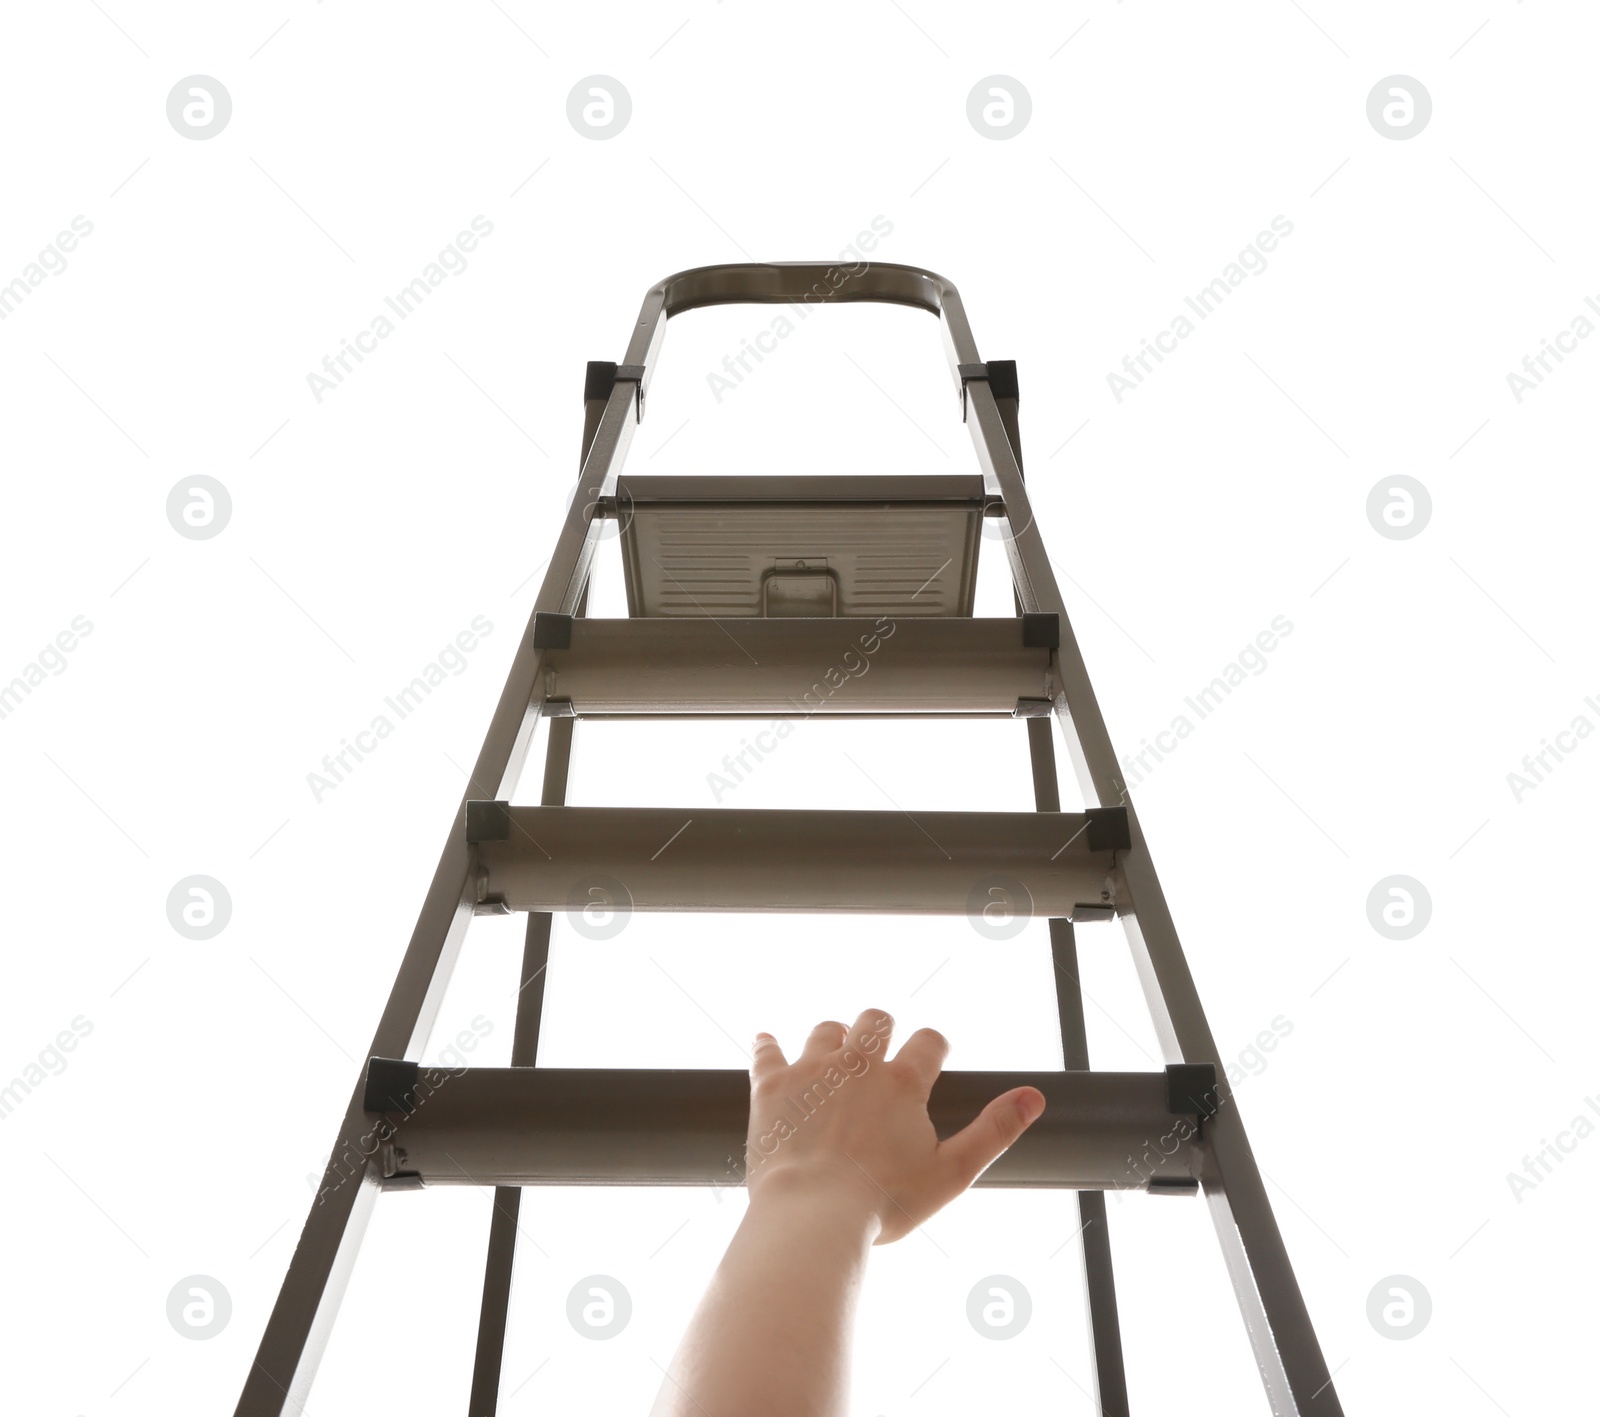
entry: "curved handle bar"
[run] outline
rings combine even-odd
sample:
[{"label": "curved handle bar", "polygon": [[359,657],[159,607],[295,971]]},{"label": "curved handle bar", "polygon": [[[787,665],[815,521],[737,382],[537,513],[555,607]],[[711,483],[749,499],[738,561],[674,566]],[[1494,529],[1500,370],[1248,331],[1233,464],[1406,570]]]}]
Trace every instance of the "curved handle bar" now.
[{"label": "curved handle bar", "polygon": [[952,364],[980,362],[956,287],[943,277],[922,268],[886,263],[864,263],[864,267],[812,262],[775,262],[705,266],[676,273],[655,284],[647,293],[626,357],[626,364],[651,367],[667,319],[690,310],[721,304],[765,304],[869,302],[909,306],[940,316]]},{"label": "curved handle bar", "polygon": [[791,303],[799,301],[859,300],[910,305],[938,315],[942,311],[945,293],[955,291],[942,277],[921,268],[863,262],[864,269],[808,262],[734,264],[700,267],[674,274],[651,288],[650,297],[659,294],[666,317],[704,306],[727,303]]}]

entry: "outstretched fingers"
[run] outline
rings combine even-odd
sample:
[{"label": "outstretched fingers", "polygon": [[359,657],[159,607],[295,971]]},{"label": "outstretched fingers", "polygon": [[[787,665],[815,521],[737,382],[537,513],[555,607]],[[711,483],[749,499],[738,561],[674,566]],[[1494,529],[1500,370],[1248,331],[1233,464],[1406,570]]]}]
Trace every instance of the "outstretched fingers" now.
[{"label": "outstretched fingers", "polygon": [[[816,1065],[823,1058],[843,1048],[857,1049],[872,1058],[881,1059],[887,1056],[887,1046],[893,1031],[894,1018],[883,1009],[869,1008],[861,1012],[849,1027],[837,1020],[824,1020],[813,1028],[795,1062]],[[751,1075],[757,1081],[790,1065],[773,1035],[764,1032],[756,1034],[752,1050]],[[944,1048],[939,1054],[940,1061],[948,1047],[940,1035],[934,1034]],[[928,1051],[925,1039],[920,1051]],[[935,1065],[933,1071],[935,1076],[939,1068]]]}]

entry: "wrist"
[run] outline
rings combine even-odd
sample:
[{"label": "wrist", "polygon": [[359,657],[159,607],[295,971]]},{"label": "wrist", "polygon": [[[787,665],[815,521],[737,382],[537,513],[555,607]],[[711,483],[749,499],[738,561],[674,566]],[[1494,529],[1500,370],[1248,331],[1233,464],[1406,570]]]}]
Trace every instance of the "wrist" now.
[{"label": "wrist", "polygon": [[785,1232],[803,1234],[818,1241],[834,1241],[842,1244],[870,1246],[883,1228],[879,1207],[863,1177],[856,1180],[816,1168],[787,1166],[752,1178],[747,1184],[750,1217],[782,1226]]}]

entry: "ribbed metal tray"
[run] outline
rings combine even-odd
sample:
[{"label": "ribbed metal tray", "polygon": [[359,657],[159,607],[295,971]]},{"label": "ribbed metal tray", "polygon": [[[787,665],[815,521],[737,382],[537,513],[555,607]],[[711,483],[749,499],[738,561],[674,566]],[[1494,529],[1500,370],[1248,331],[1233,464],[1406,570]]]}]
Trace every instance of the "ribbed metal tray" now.
[{"label": "ribbed metal tray", "polygon": [[984,500],[981,476],[930,476],[640,477],[619,479],[617,497],[629,610],[633,616],[728,617],[856,616],[971,616]]}]

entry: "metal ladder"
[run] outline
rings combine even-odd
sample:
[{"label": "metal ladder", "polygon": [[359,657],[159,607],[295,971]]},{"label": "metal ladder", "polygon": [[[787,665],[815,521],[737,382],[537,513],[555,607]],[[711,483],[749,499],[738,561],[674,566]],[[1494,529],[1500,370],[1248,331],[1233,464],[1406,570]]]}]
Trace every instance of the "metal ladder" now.
[{"label": "metal ladder", "polygon": [[[707,266],[673,275],[648,291],[623,364],[589,364],[580,482],[517,653],[241,1398],[236,1417],[277,1417],[304,1402],[374,1204],[383,1190],[449,1184],[496,1186],[469,1417],[496,1412],[521,1187],[539,1184],[718,1185],[743,1153],[749,1077],[736,1070],[555,1069],[535,1067],[553,914],[582,908],[979,914],[991,905],[1048,919],[1065,1071],[944,1072],[928,1107],[939,1136],[958,1130],[995,1094],[1027,1083],[1046,1095],[1046,1113],[976,1184],[1076,1189],[1099,1411],[1128,1413],[1104,1191],[1205,1194],[1274,1414],[1332,1417],[1342,1414],[1030,508],[1022,474],[1015,364],[980,360],[956,287],[928,270],[881,263],[856,272],[811,262]],[[907,305],[937,315],[981,476],[621,478],[668,318],[710,304],[860,301]],[[986,716],[1027,721],[1036,813],[700,810],[667,854],[658,850],[687,814],[669,810],[564,806],[574,723],[581,717],[654,716]],[[529,913],[510,1068],[428,1068],[419,1062],[473,915]],[[1073,922],[1121,919],[1168,1065],[1161,1073],[1090,1071]],[[973,590],[984,516],[1001,519],[1017,617],[973,618]],[[586,619],[588,571],[608,522],[622,537],[629,618]],[[540,806],[511,805],[539,716],[550,717]],[[1058,719],[1089,810],[1061,813],[1050,718]]]}]

